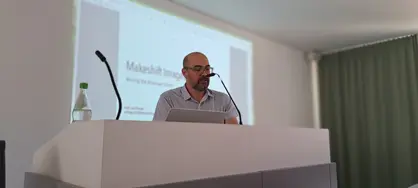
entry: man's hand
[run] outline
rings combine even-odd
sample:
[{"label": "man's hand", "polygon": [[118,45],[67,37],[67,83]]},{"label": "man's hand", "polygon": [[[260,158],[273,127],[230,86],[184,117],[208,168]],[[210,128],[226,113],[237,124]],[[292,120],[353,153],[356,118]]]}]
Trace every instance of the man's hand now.
[{"label": "man's hand", "polygon": [[238,121],[236,117],[232,118],[225,120],[225,123],[228,124],[238,124]]}]

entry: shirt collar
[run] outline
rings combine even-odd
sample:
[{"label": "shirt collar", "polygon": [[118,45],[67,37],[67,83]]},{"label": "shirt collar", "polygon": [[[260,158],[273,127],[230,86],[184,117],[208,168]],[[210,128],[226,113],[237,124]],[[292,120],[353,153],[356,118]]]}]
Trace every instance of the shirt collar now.
[{"label": "shirt collar", "polygon": [[[185,99],[183,100],[187,100],[191,99],[191,96],[187,90],[186,86],[184,85],[181,89],[181,93],[183,98]],[[206,98],[208,97],[205,97],[207,95],[209,97],[213,97],[213,92],[209,89],[207,89],[207,92],[206,92],[204,98]]]}]

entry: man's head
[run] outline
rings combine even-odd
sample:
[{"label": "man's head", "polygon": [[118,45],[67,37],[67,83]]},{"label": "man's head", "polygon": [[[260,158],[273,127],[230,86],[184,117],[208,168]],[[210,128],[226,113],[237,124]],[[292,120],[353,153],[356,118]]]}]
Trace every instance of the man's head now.
[{"label": "man's head", "polygon": [[205,76],[212,72],[212,68],[210,67],[209,62],[207,58],[203,53],[199,52],[192,52],[185,56],[183,60],[183,66],[182,73],[186,80],[186,84],[189,84],[194,89],[198,91],[204,91],[208,88],[209,84],[209,78]]}]

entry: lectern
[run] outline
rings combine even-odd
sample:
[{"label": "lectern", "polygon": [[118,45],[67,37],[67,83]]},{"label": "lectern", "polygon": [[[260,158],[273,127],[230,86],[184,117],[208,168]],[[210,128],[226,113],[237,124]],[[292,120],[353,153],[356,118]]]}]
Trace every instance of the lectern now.
[{"label": "lectern", "polygon": [[[328,133],[327,129],[292,128],[275,125],[257,125],[250,127],[220,124],[156,122],[123,121],[105,120],[103,121],[93,121],[70,124],[56,136],[36,151],[33,160],[33,171],[27,174],[27,180],[36,175],[86,188],[178,187],[205,187],[204,185],[211,187],[231,187],[250,180],[253,182],[244,184],[248,187],[267,187],[265,185],[278,186],[273,181],[278,174],[284,174],[280,170],[286,170],[285,175],[289,176],[288,170],[297,169],[289,175],[305,174],[307,179],[318,176],[318,172],[311,169],[317,169],[324,174],[319,185],[331,188],[330,177],[330,155]],[[231,186],[218,186],[223,182]],[[25,187],[31,187],[30,183],[25,183]],[[293,181],[301,182],[297,178]],[[302,169],[309,167],[306,171]],[[320,181],[316,179],[311,182]],[[308,171],[313,174],[306,174]]]}]

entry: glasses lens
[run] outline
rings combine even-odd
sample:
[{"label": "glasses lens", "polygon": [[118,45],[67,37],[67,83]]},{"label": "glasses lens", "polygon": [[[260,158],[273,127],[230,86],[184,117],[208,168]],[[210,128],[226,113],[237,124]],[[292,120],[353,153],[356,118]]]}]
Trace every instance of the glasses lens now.
[{"label": "glasses lens", "polygon": [[209,66],[205,66],[195,65],[197,66],[193,66],[192,69],[193,70],[197,72],[199,72],[203,71],[210,72],[210,74],[213,70],[213,68]]},{"label": "glasses lens", "polygon": [[203,66],[194,66],[192,69],[195,71],[201,71],[203,68]]}]

